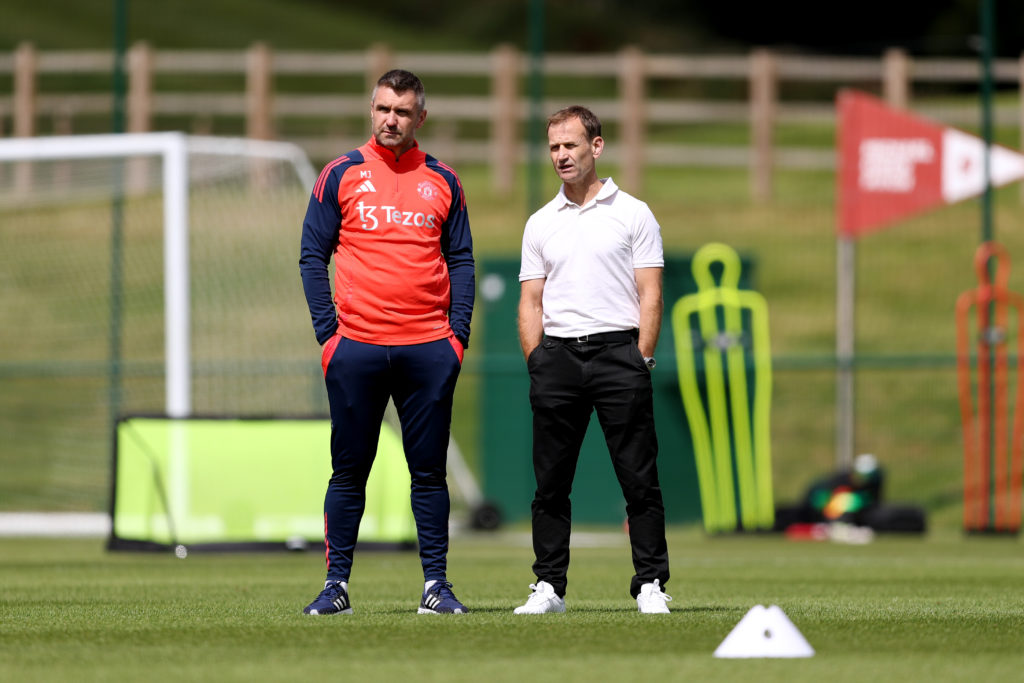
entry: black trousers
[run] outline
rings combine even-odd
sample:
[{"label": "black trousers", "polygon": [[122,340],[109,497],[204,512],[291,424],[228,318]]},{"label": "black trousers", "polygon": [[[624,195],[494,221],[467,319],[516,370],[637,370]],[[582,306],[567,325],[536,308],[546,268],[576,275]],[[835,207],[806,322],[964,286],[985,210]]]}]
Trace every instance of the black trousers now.
[{"label": "black trousers", "polygon": [[658,579],[663,587],[669,578],[664,508],[656,464],[658,448],[653,416],[652,380],[634,339],[626,333],[616,333],[616,341],[569,341],[545,337],[528,359],[531,405],[533,412],[533,462],[537,485],[532,507],[533,542],[536,561],[532,567],[537,578],[551,584],[559,596],[565,596],[570,555],[571,509],[570,495],[580,451],[591,414],[596,411],[625,500],[634,569],[629,591],[636,598],[642,584]]}]

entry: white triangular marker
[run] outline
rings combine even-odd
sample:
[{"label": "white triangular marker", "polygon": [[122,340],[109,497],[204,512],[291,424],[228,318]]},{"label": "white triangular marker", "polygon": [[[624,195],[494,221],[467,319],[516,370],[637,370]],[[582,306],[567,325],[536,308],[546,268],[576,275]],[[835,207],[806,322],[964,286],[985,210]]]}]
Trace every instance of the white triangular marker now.
[{"label": "white triangular marker", "polygon": [[[943,199],[948,203],[952,203],[981,194],[984,190],[984,162],[985,148],[984,141],[974,136],[952,128],[943,130],[941,179]],[[1024,178],[1024,155],[1004,147],[993,145],[989,147],[989,180],[993,186],[999,187],[1013,181]]]},{"label": "white triangular marker", "polygon": [[714,652],[715,658],[784,658],[811,657],[816,653],[806,639],[778,606],[773,605],[767,608],[761,605],[755,605],[739,622]]}]

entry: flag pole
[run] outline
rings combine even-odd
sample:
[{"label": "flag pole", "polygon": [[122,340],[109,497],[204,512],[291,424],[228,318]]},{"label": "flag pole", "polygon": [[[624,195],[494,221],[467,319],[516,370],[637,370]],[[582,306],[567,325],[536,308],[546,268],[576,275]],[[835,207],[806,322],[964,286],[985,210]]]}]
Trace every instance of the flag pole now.
[{"label": "flag pole", "polygon": [[838,470],[851,467],[853,459],[855,422],[854,417],[854,365],[855,351],[854,347],[855,313],[855,277],[856,245],[854,236],[841,233],[837,238],[837,298],[836,321],[836,462]]},{"label": "flag pole", "polygon": [[855,398],[854,375],[855,341],[855,288],[856,234],[850,228],[844,197],[845,174],[849,172],[848,162],[843,159],[844,140],[852,133],[848,128],[851,124],[846,115],[850,94],[840,91],[837,101],[837,146],[836,199],[837,203],[836,274],[836,301],[835,456],[837,469],[845,469],[852,465],[855,440]]},{"label": "flag pole", "polygon": [[992,204],[991,161],[991,146],[993,142],[992,123],[992,63],[994,48],[994,33],[993,29],[995,0],[983,0],[980,4],[981,48],[981,113],[982,117],[981,126],[984,145],[983,169],[984,179],[981,201],[982,211],[982,243],[992,241],[994,237]]}]

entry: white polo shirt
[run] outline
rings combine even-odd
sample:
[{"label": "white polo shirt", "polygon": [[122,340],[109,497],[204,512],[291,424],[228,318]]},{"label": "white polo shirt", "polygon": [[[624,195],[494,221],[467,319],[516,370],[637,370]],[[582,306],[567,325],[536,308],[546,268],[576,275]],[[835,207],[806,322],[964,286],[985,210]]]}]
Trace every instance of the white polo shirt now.
[{"label": "white polo shirt", "polygon": [[638,328],[640,316],[639,297],[634,268],[664,267],[663,248],[659,225],[647,204],[619,189],[610,177],[602,180],[603,186],[594,199],[581,207],[567,198],[562,187],[556,197],[529,218],[524,233],[519,281],[546,278],[542,297],[544,333],[552,336],[569,337]]}]

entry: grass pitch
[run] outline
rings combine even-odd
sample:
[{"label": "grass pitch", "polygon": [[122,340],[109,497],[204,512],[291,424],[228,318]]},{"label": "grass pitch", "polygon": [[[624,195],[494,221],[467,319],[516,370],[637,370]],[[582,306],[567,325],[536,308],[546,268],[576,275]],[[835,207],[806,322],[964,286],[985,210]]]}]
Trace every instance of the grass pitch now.
[{"label": "grass pitch", "polygon": [[[314,679],[452,681],[715,681],[1014,680],[1024,667],[1024,593],[1020,586],[1024,559],[1019,540],[936,535],[921,538],[883,537],[866,546],[792,542],[775,535],[710,538],[691,527],[670,529],[672,615],[639,615],[627,592],[631,571],[628,542],[618,530],[576,534],[566,615],[514,616],[510,610],[527,597],[532,554],[524,531],[454,537],[448,566],[457,594],[473,611],[465,616],[417,616],[421,576],[415,553],[358,552],[351,587],[355,615],[316,618],[301,614],[301,608],[316,594],[323,578],[322,557],[315,553],[193,554],[181,561],[170,554],[106,553],[100,540],[0,539],[0,679],[7,681],[105,680],[298,681]],[[778,604],[817,651],[810,659],[718,660],[711,653],[754,604]]]}]

